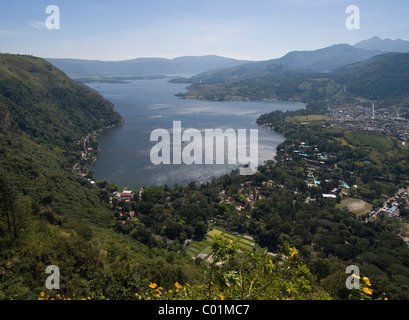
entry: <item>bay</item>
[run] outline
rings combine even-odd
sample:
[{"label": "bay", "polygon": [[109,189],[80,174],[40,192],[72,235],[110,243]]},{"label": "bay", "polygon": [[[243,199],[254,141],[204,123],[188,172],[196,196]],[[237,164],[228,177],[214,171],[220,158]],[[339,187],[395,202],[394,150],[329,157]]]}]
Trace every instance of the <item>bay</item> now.
[{"label": "bay", "polygon": [[225,164],[200,164],[186,165],[167,164],[153,165],[150,156],[150,151],[157,142],[150,142],[150,136],[152,131],[159,128],[172,132],[173,121],[181,121],[183,131],[189,128],[199,129],[202,133],[205,129],[235,129],[246,129],[249,137],[249,129],[258,129],[259,148],[258,153],[259,164],[263,164],[267,160],[274,158],[277,146],[284,141],[284,137],[277,133],[265,128],[259,128],[256,123],[256,119],[262,114],[278,110],[285,111],[305,108],[305,104],[289,102],[214,102],[198,100],[184,100],[174,95],[185,91],[186,85],[169,83],[167,78],[156,80],[137,80],[126,83],[117,84],[107,83],[93,83],[87,85],[97,91],[114,104],[116,110],[124,117],[124,124],[120,127],[108,130],[101,134],[97,139],[100,150],[99,158],[89,168],[94,174],[95,179],[108,181],[131,188],[154,186],[164,186],[185,185],[191,182],[199,184],[232,171],[241,167],[241,165],[229,165],[226,158]]}]

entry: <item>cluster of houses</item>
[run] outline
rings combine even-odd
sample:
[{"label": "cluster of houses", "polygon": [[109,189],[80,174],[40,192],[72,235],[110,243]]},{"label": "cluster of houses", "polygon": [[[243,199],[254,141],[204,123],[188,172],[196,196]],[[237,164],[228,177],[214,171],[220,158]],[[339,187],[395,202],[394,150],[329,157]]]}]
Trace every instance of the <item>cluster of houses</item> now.
[{"label": "cluster of houses", "polygon": [[402,108],[396,107],[379,108],[359,106],[353,107],[331,107],[329,112],[330,120],[336,122],[338,126],[349,129],[380,132],[390,136],[394,136],[401,140],[403,145],[409,141],[409,124],[408,119],[402,116]]},{"label": "cluster of houses", "polygon": [[[122,192],[114,191],[112,196],[118,200],[123,200],[126,202],[130,202],[133,197],[134,199],[135,194],[130,190],[124,189]],[[120,221],[123,225],[127,222],[126,221],[130,220],[135,217],[135,211],[132,211],[128,212],[122,208],[120,206],[119,211],[119,217]]]},{"label": "cluster of houses", "polygon": [[383,207],[380,208],[376,210],[374,210],[370,213],[370,217],[376,217],[379,213],[383,213],[387,215],[389,217],[400,217],[400,212],[399,208],[402,203],[406,206],[408,206],[409,204],[409,189],[400,189],[394,196],[384,203]]},{"label": "cluster of houses", "polygon": [[128,202],[134,197],[134,193],[130,190],[125,189],[121,192],[116,191],[114,193],[113,191],[113,195],[116,199],[121,200],[125,200],[123,201]]},{"label": "cluster of houses", "polygon": [[[228,203],[232,204],[234,206],[235,210],[240,211],[244,210],[247,205],[248,205],[253,208],[253,204],[258,200],[265,198],[265,196],[261,194],[260,193],[260,187],[253,187],[251,191],[248,187],[246,191],[244,191],[245,185],[251,183],[249,182],[245,183],[242,183],[238,193],[244,197],[243,200],[245,201],[238,201],[231,196],[227,197],[225,190],[222,190],[219,194],[221,198],[219,204]],[[263,185],[267,183],[271,183],[274,182],[270,180],[269,182],[263,182]]]}]

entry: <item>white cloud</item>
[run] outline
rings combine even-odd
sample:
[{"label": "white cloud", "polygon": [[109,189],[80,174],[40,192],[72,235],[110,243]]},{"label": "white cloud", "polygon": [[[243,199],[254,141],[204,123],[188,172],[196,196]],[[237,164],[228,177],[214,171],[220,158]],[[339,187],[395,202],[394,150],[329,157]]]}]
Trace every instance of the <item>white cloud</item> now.
[{"label": "white cloud", "polygon": [[22,32],[17,31],[13,30],[10,30],[0,29],[0,35],[7,36],[13,36],[22,35]]},{"label": "white cloud", "polygon": [[36,29],[41,29],[46,28],[45,22],[43,21],[28,21],[27,24],[31,27],[32,27]]}]

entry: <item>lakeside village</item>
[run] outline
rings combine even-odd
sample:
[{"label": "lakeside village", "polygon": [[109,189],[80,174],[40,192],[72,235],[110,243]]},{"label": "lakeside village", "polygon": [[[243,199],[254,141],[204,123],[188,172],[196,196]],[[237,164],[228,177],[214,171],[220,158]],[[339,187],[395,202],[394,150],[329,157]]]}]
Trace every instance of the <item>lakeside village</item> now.
[{"label": "lakeside village", "polygon": [[[369,131],[382,133],[396,138],[401,142],[403,146],[408,146],[409,138],[409,121],[408,116],[402,108],[396,106],[385,108],[376,108],[374,103],[371,107],[365,106],[329,107],[328,120],[334,123],[341,128],[350,129],[360,131]],[[394,196],[386,200],[383,206],[369,213],[370,219],[372,219],[382,212],[390,217],[400,217],[399,208],[403,205],[409,205],[409,190],[404,189],[400,189]]]},{"label": "lakeside village", "polygon": [[[403,108],[398,107],[380,108],[376,108],[374,104],[371,106],[336,106],[328,107],[328,111],[326,115],[314,116],[303,116],[299,118],[300,124],[308,126],[311,122],[320,122],[323,128],[328,127],[337,127],[357,131],[365,131],[376,132],[397,138],[401,142],[403,146],[409,147],[409,122],[408,115]],[[388,217],[400,218],[400,210],[409,207],[409,189],[401,189],[397,191],[395,195],[390,198],[385,200],[382,205],[374,206],[360,199],[356,194],[359,186],[355,184],[349,186],[348,182],[340,180],[338,184],[327,190],[327,192],[321,194],[322,198],[337,200],[339,208],[346,208],[358,215],[368,215],[368,220],[372,220],[382,214]],[[307,142],[301,141],[297,144],[293,143],[277,151],[276,161],[288,162],[301,160],[306,162],[307,166],[305,183],[310,187],[328,185],[331,181],[325,179],[322,181],[316,177],[318,172],[324,170],[332,171],[337,168],[337,158],[335,153],[325,152],[319,150],[317,145],[309,145]],[[263,123],[261,127],[272,128],[272,123]],[[306,203],[317,200],[313,198],[307,198]],[[370,164],[370,161],[364,161],[364,164]]]},{"label": "lakeside village", "polygon": [[[370,204],[360,199],[353,190],[359,188],[356,184],[350,186],[346,181],[339,181],[339,185],[335,186],[327,192],[320,195],[322,198],[333,199],[338,202],[337,207],[346,208],[358,215],[367,215],[367,221],[374,219],[380,214],[400,219],[400,208],[407,208],[409,204],[409,189],[401,189],[392,197],[386,200],[382,206],[375,208]],[[286,162],[303,159],[307,164],[306,184],[311,188],[322,185],[323,181],[319,181],[316,176],[318,171],[322,169],[333,170],[337,165],[336,155],[320,151],[316,145],[309,145],[301,140],[300,144],[288,144],[285,149],[277,150],[277,158],[273,162],[282,161]],[[238,191],[239,198],[229,196],[225,190],[221,190],[218,196],[219,204],[229,205],[235,212],[253,208],[255,202],[265,197],[263,190],[272,186],[285,187],[272,180],[261,182],[261,187],[252,186],[250,181],[241,184]],[[397,115],[390,112],[381,111],[375,120],[372,108],[357,107],[344,110],[334,109],[330,110],[330,116],[325,121],[337,123],[340,127],[355,128],[363,131],[363,125],[368,117],[373,121],[384,121],[386,116],[391,122],[397,120],[389,118]],[[96,187],[97,183],[86,168],[96,160],[99,152],[96,137],[110,127],[97,130],[83,138],[79,143],[82,147],[80,162],[74,165],[73,170],[89,182],[92,187]],[[135,197],[142,199],[144,188],[130,190],[125,188],[118,190],[109,190],[109,204],[115,200],[126,203],[131,201]],[[115,219],[120,223],[124,224],[135,217],[135,211],[123,209],[120,205]],[[387,127],[391,133],[396,131],[387,126],[376,125],[371,122],[371,126],[366,128],[385,133]],[[409,127],[400,126],[400,134],[406,138],[402,145],[409,137]],[[318,200],[311,195],[305,199],[306,203]],[[217,221],[210,221],[211,225],[217,228]],[[404,239],[409,245],[409,237]],[[191,240],[186,240],[186,248]],[[263,127],[270,127],[267,122]],[[103,190],[108,191],[105,185]]]},{"label": "lakeside village", "polygon": [[335,107],[330,107],[328,112],[329,120],[341,128],[365,131],[370,131],[382,133],[395,137],[401,141],[404,146],[409,142],[409,121],[407,112],[401,108],[396,106],[385,108],[376,108],[374,104],[371,106],[357,106]]}]

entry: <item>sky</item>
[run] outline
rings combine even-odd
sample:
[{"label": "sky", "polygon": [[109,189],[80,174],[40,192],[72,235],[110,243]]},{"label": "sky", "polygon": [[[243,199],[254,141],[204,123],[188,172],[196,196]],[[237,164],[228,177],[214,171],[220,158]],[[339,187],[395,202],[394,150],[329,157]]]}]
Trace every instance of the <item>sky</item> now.
[{"label": "sky", "polygon": [[[314,50],[340,43],[354,44],[360,41],[374,37],[409,40],[409,1],[405,0],[215,0],[79,0],[2,0],[0,4],[0,53],[28,54],[45,58],[72,58],[92,60],[126,60],[141,57],[153,57],[172,58],[189,55],[198,56],[211,54],[238,59],[251,60],[265,60],[282,57],[290,51],[305,50]],[[346,8],[352,4],[359,8],[359,29],[348,29],[345,22],[351,14],[346,12]],[[47,18],[55,27],[55,10],[46,14],[46,8],[53,4],[59,8],[59,29],[47,29]]]}]

